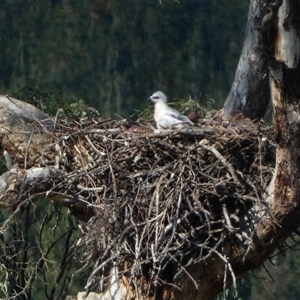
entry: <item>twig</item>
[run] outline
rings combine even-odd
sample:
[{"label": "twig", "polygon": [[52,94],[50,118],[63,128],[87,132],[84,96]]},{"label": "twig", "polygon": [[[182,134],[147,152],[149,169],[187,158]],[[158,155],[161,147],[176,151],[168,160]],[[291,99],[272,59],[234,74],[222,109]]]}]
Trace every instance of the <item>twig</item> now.
[{"label": "twig", "polygon": [[234,180],[237,184],[241,185],[241,184],[236,173],[236,172],[230,163],[222,156],[218,150],[211,146],[206,145],[199,143],[199,146],[211,152],[221,161],[223,165],[227,167]]},{"label": "twig", "polygon": [[220,205],[222,205],[222,209],[225,220],[227,225],[227,229],[230,234],[233,234],[235,230],[231,223],[229,216],[227,212],[226,204],[224,202]]},{"label": "twig", "polygon": [[189,273],[178,261],[173,255],[169,253],[169,255],[178,265],[182,271],[184,271],[191,280],[193,283],[197,291],[199,288],[199,287],[196,281]]},{"label": "twig", "polygon": [[[234,290],[235,289],[237,288],[236,282],[236,278],[230,263],[228,261],[224,256],[220,254],[220,252],[215,249],[211,249],[214,253],[218,255],[228,268],[230,272],[232,278]],[[223,275],[226,276],[226,274]]]}]

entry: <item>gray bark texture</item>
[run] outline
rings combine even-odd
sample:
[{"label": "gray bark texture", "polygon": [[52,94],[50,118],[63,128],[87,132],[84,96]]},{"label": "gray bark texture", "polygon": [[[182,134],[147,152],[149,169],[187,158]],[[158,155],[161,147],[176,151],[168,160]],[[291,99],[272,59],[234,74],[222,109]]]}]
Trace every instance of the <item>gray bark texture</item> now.
[{"label": "gray bark texture", "polygon": [[266,113],[270,101],[269,72],[267,58],[262,42],[261,27],[263,17],[267,14],[270,1],[258,0],[251,0],[250,2],[247,25],[245,34],[245,38],[242,51],[236,71],[235,77],[230,91],[228,95],[222,111],[224,117],[234,116],[242,113],[244,116],[253,120],[263,118]]}]

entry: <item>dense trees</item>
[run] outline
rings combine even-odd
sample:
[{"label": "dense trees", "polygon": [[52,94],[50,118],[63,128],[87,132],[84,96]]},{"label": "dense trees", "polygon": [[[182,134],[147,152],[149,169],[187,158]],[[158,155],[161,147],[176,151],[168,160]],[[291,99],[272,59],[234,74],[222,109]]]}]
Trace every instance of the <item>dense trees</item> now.
[{"label": "dense trees", "polygon": [[171,97],[195,97],[199,92],[203,101],[213,98],[216,108],[221,107],[230,87],[243,39],[248,1],[191,1],[179,3],[172,1],[163,1],[163,6],[157,1],[92,1],[3,1],[0,15],[1,33],[1,44],[6,46],[1,50],[0,92],[5,93],[16,92],[27,83],[29,78],[44,83],[58,82],[64,87],[67,94],[83,99],[106,114],[133,112],[135,108],[140,109],[145,107],[144,100],[156,90],[161,89]]}]

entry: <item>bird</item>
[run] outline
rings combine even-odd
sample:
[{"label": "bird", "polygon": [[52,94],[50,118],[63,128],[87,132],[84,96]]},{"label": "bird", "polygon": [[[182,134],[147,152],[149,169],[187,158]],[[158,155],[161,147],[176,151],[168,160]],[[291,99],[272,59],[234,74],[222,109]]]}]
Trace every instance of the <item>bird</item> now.
[{"label": "bird", "polygon": [[187,117],[176,110],[167,105],[167,97],[163,92],[159,91],[158,91],[154,93],[148,98],[148,101],[150,101],[155,104],[154,105],[154,119],[156,123],[156,125],[158,129],[167,129],[174,128],[189,127],[194,125],[192,121],[187,118]]}]

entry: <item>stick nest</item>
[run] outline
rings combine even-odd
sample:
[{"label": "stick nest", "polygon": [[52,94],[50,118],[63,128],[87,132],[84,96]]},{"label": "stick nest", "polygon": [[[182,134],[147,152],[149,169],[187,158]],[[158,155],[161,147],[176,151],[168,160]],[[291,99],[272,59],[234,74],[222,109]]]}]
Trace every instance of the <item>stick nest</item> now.
[{"label": "stick nest", "polygon": [[[97,290],[103,289],[99,284],[99,278],[105,278],[115,263],[133,282],[141,284],[141,277],[153,284],[147,285],[147,295],[154,294],[159,288],[176,281],[183,273],[188,274],[189,268],[196,264],[204,263],[220,248],[230,245],[228,251],[237,256],[245,252],[245,245],[249,245],[251,228],[256,221],[257,209],[263,209],[262,201],[273,172],[275,160],[275,147],[268,131],[247,120],[224,122],[211,118],[202,121],[192,129],[155,132],[151,123],[133,124],[127,121],[103,120],[90,120],[85,123],[76,123],[58,122],[55,134],[59,137],[44,154],[43,161],[50,157],[54,147],[59,167],[64,168],[67,174],[56,187],[63,193],[74,196],[78,201],[70,206],[71,211],[81,219],[88,221],[85,236],[81,239],[85,253],[93,263],[94,270],[89,279],[86,287],[90,288],[97,283]],[[197,280],[191,279],[197,287]]]}]

